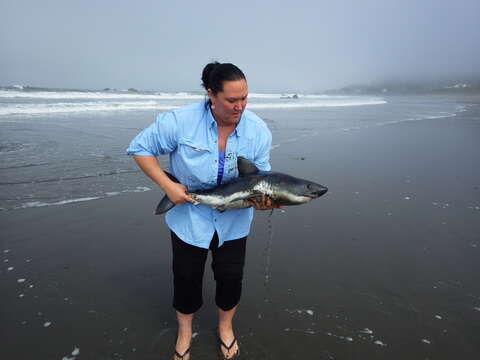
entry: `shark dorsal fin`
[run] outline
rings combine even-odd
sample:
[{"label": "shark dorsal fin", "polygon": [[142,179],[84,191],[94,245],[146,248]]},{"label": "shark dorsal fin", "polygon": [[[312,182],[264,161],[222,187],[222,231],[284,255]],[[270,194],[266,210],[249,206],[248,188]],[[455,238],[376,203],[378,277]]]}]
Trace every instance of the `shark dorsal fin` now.
[{"label": "shark dorsal fin", "polygon": [[237,165],[240,177],[246,176],[251,174],[255,174],[259,172],[259,170],[254,163],[247,159],[242,157],[238,157],[237,160]]}]

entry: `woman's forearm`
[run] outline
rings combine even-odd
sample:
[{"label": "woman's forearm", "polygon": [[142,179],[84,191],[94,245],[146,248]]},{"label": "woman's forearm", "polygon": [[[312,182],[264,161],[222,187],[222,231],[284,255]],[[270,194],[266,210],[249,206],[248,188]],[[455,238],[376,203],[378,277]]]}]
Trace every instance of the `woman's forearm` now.
[{"label": "woman's forearm", "polygon": [[172,202],[176,204],[181,204],[187,202],[194,203],[194,200],[187,193],[187,188],[182,184],[176,183],[171,180],[161,168],[156,157],[150,156],[139,156],[133,155],[134,159],[143,172],[155,182],[165,193]]},{"label": "woman's forearm", "polygon": [[134,155],[133,157],[135,161],[142,171],[159,186],[165,191],[168,186],[172,181],[168,177],[160,166],[156,157],[152,156],[140,156]]}]

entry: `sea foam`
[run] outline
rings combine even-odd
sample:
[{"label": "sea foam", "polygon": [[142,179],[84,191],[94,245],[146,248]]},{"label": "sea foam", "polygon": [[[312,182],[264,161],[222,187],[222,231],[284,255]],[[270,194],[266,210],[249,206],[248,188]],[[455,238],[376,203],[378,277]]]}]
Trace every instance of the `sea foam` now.
[{"label": "sea foam", "polygon": [[[0,116],[27,115],[43,115],[65,113],[106,112],[131,111],[168,111],[204,98],[203,96],[187,94],[169,94],[163,95],[133,94],[77,93],[49,92],[27,93],[16,91],[0,91],[0,98],[5,100],[0,106]],[[280,94],[250,94],[247,109],[289,109],[335,107],[342,107],[386,104],[385,100],[381,98],[360,96],[356,97],[316,95],[302,95],[295,99],[282,99]],[[25,99],[12,101],[15,94]]]}]

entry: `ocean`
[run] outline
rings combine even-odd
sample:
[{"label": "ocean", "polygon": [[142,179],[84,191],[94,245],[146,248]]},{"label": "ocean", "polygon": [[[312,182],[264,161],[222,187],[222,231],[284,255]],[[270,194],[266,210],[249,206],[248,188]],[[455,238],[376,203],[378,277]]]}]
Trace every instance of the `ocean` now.
[{"label": "ocean", "polygon": [[[0,153],[1,187],[0,210],[5,211],[31,207],[40,207],[86,201],[133,192],[150,191],[154,186],[137,168],[131,159],[125,155],[125,150],[132,138],[155,119],[157,113],[171,110],[187,104],[203,100],[205,96],[200,92],[151,92],[132,90],[119,91],[115,90],[96,91],[36,88],[20,86],[0,87]],[[449,117],[453,117],[466,109],[468,105],[445,97],[419,97],[333,96],[309,94],[271,94],[250,93],[248,107],[266,121],[273,133],[273,151],[286,143],[300,141],[306,137],[314,136],[319,132],[342,132],[395,124],[400,122]],[[168,166],[168,160],[164,157],[160,159],[163,166]]]}]

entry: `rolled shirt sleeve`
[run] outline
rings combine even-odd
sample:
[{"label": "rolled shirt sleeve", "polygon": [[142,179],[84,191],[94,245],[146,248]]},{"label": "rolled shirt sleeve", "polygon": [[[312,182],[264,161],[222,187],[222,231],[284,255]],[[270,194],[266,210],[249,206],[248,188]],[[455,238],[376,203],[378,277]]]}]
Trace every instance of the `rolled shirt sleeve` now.
[{"label": "rolled shirt sleeve", "polygon": [[132,141],[127,149],[127,155],[152,156],[157,156],[163,154],[167,154],[175,150],[177,146],[178,131],[177,121],[174,112],[166,112],[158,115],[155,122],[138,134]]}]

